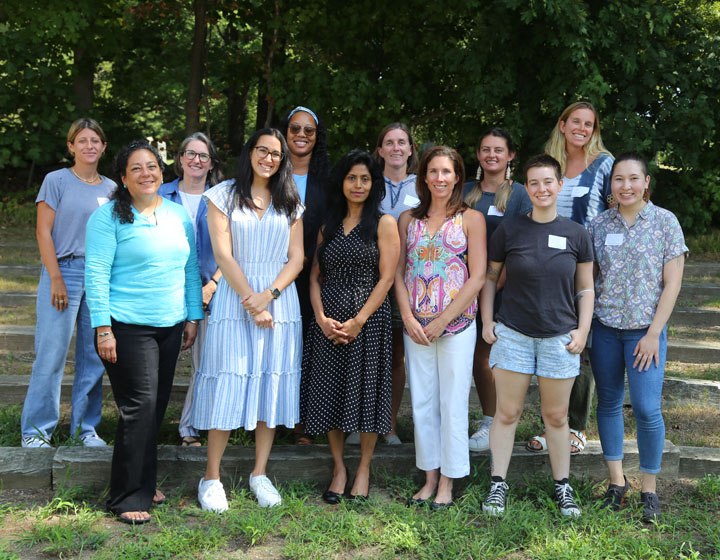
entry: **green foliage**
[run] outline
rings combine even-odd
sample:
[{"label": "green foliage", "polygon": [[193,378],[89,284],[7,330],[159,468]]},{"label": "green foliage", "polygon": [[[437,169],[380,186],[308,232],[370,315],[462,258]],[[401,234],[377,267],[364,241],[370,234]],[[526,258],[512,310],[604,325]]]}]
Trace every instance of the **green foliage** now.
[{"label": "green foliage", "polygon": [[[342,3],[320,0],[307,5],[261,0],[219,0],[207,3],[204,71],[203,94],[198,108],[202,128],[212,136],[227,161],[233,157],[256,124],[275,122],[297,103],[314,108],[328,124],[332,160],[353,147],[371,148],[381,127],[398,119],[411,124],[419,141],[455,145],[474,169],[474,144],[482,129],[499,124],[509,129],[520,143],[519,160],[541,150],[561,110],[572,101],[589,98],[601,111],[605,144],[616,154],[633,148],[664,167],[654,182],[659,201],[669,202],[687,231],[699,233],[720,223],[720,152],[713,147],[720,115],[720,13],[715,2],[696,0],[642,2],[581,0],[532,2],[457,0],[449,11],[446,5],[415,0],[392,4],[366,0]],[[194,19],[192,3],[173,0],[152,3],[128,0],[82,5],[59,4],[58,0],[6,0],[0,12],[0,169],[19,169],[56,162],[65,154],[64,134],[70,121],[82,113],[97,117],[108,133],[111,153],[132,137],[149,136],[166,141],[172,152],[183,137]],[[90,80],[92,107],[84,106],[82,79]]]}]

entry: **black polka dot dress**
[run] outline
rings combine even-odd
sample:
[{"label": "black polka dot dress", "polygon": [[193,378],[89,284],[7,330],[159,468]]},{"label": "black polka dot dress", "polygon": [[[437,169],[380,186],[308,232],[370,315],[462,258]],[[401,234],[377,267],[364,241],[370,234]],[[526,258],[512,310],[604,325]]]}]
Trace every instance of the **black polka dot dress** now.
[{"label": "black polka dot dress", "polygon": [[[348,344],[333,345],[325,336],[317,323],[312,321],[304,347],[302,368],[300,401],[301,419],[308,434],[322,434],[334,429],[350,432],[388,433],[391,428],[391,321],[390,306],[387,296],[381,306],[370,316],[355,340]],[[339,234],[328,244],[322,256],[325,273],[321,287],[321,296],[325,315],[340,322],[353,318],[364,305],[379,279],[379,250],[375,241],[368,247],[360,236],[358,225],[346,236],[341,224]]]}]

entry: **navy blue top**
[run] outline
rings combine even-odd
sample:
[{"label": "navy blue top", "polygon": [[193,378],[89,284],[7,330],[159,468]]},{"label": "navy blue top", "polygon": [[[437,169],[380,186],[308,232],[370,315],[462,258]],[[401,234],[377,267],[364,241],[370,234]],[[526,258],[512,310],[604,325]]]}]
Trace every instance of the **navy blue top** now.
[{"label": "navy blue top", "polygon": [[[198,207],[195,223],[197,256],[199,268],[203,286],[207,284],[218,268],[215,260],[210,238],[207,221],[207,214],[208,208],[204,197],[202,197]],[[179,187],[180,178],[176,178],[174,181],[162,184],[158,191],[159,195],[166,199],[181,205],[182,203]],[[211,186],[206,185],[206,192]]]}]

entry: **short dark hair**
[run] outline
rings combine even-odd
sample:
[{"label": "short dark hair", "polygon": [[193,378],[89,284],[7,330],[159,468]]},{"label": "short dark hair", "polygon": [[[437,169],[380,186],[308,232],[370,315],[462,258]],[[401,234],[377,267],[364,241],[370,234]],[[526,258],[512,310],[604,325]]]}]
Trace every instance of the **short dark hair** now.
[{"label": "short dark hair", "polygon": [[556,159],[545,153],[532,156],[527,160],[523,168],[523,174],[526,178],[525,181],[527,184],[527,174],[530,169],[535,168],[547,167],[553,169],[554,172],[558,181],[561,181],[563,176],[560,164]]},{"label": "short dark hair", "polygon": [[118,185],[109,198],[114,201],[113,214],[118,217],[120,223],[133,223],[134,219],[132,211],[132,201],[130,193],[123,183],[122,178],[126,173],[129,158],[135,151],[146,150],[152,153],[156,159],[161,172],[165,169],[165,164],[156,148],[145,139],[139,139],[131,142],[120,149],[115,158],[114,163],[114,167]]},{"label": "short dark hair", "polygon": [[629,151],[622,154],[616,158],[611,169],[611,177],[614,172],[617,165],[625,161],[634,161],[638,163],[641,167],[644,177],[648,177],[648,167],[646,162],[644,158],[637,152],[633,151]]}]

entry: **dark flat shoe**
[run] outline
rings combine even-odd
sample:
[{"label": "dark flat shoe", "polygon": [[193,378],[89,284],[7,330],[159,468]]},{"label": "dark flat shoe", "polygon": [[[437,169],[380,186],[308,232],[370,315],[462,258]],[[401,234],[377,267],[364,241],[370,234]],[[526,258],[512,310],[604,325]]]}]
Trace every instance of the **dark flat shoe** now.
[{"label": "dark flat shoe", "polygon": [[369,492],[365,495],[353,495],[349,491],[344,494],[344,500],[350,503],[361,504],[367,502],[369,498]]},{"label": "dark flat shoe", "polygon": [[122,513],[121,514],[117,514],[117,518],[120,522],[131,525],[141,525],[146,523],[152,520],[151,516],[145,519],[134,519],[123,516],[126,514]]},{"label": "dark flat shoe", "polygon": [[336,505],[340,503],[344,496],[343,493],[339,493],[332,491],[328,489],[322,495],[323,500],[327,503],[331,505]]},{"label": "dark flat shoe", "polygon": [[623,502],[625,495],[629,488],[629,483],[626,476],[624,486],[621,486],[613,484],[609,484],[608,488],[603,498],[603,501],[600,506],[601,509],[609,508],[611,510],[615,512],[619,510]]},{"label": "dark flat shoe", "polygon": [[428,502],[428,500],[426,499],[418,499],[411,497],[406,500],[405,505],[408,507],[421,507],[425,506]]},{"label": "dark flat shoe", "polygon": [[451,500],[450,502],[446,503],[440,503],[433,501],[431,502],[430,507],[429,505],[431,511],[436,512],[445,510],[449,509],[455,505],[454,501]]}]

